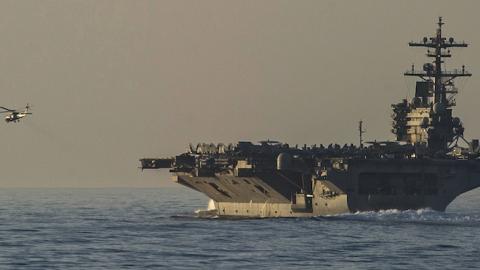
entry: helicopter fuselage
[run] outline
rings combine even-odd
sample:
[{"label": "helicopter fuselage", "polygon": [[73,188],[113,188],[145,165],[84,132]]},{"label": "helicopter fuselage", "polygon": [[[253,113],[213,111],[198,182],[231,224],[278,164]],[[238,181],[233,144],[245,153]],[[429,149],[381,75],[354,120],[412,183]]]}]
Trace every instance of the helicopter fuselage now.
[{"label": "helicopter fuselage", "polygon": [[12,113],[10,114],[5,117],[5,121],[8,123],[13,122],[17,122],[21,119],[25,117],[28,114],[26,113]]}]

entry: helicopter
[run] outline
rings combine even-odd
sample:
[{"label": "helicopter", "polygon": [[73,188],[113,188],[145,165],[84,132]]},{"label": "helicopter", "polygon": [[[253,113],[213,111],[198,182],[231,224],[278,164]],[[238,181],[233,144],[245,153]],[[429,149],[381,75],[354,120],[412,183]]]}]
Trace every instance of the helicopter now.
[{"label": "helicopter", "polygon": [[28,103],[25,107],[26,108],[22,111],[15,110],[0,106],[0,109],[2,109],[5,111],[0,111],[0,113],[9,113],[7,114],[9,115],[5,116],[5,120],[7,123],[14,122],[16,123],[20,121],[20,120],[28,115],[32,115],[32,113],[28,111],[32,108],[31,107]]}]

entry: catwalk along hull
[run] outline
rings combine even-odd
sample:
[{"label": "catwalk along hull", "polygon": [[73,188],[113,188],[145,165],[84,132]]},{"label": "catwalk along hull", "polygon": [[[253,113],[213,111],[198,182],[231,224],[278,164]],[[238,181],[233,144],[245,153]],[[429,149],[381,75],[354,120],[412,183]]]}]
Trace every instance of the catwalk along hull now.
[{"label": "catwalk along hull", "polygon": [[253,175],[249,173],[218,173],[207,176],[195,176],[180,173],[173,177],[178,183],[200,192],[211,198],[215,207],[209,210],[210,214],[229,217],[305,217],[327,215],[361,211],[375,211],[385,209],[416,209],[429,208],[442,211],[459,195],[480,186],[480,162],[463,160],[350,160],[349,162],[323,172],[321,177],[280,170],[267,171]]}]

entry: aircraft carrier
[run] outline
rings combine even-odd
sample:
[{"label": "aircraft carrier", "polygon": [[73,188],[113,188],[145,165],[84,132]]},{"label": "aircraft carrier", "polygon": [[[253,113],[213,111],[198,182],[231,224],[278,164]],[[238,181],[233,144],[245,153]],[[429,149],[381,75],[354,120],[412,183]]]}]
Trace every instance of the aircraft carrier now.
[{"label": "aircraft carrier", "polygon": [[397,209],[402,210],[428,208],[442,212],[459,195],[480,186],[480,161],[479,140],[465,140],[464,128],[460,119],[452,114],[458,89],[454,82],[456,78],[472,76],[463,66],[453,70],[445,70],[444,59],[451,58],[451,48],[467,47],[466,42],[459,42],[452,38],[445,38],[442,31],[443,22],[440,16],[435,36],[429,38],[425,37],[419,42],[410,42],[409,47],[426,47],[429,60],[419,71],[413,66],[403,75],[417,77],[414,98],[392,105],[393,131],[396,141],[388,141],[364,143],[362,138],[363,130],[361,121],[359,127],[359,145],[342,145],[337,144],[292,146],[274,141],[263,141],[257,144],[249,142],[240,142],[236,144],[206,144],[190,145],[188,151],[171,158],[144,158],[140,160],[142,169],[156,169],[169,168],[176,182],[211,197],[208,210],[201,213],[225,217],[305,217],[363,211],[373,211],[385,209]]}]

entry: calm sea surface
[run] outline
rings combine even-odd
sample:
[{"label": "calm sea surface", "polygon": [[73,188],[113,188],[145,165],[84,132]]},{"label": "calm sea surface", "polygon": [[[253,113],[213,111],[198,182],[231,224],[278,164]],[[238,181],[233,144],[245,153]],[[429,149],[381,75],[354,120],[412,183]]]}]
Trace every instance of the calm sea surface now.
[{"label": "calm sea surface", "polygon": [[180,187],[159,189],[0,189],[0,269],[455,269],[480,269],[480,189],[460,196],[443,214],[429,210],[409,211],[391,211],[359,213],[317,218],[297,219],[229,220],[195,218],[194,211],[206,206],[209,199],[198,193]]}]

